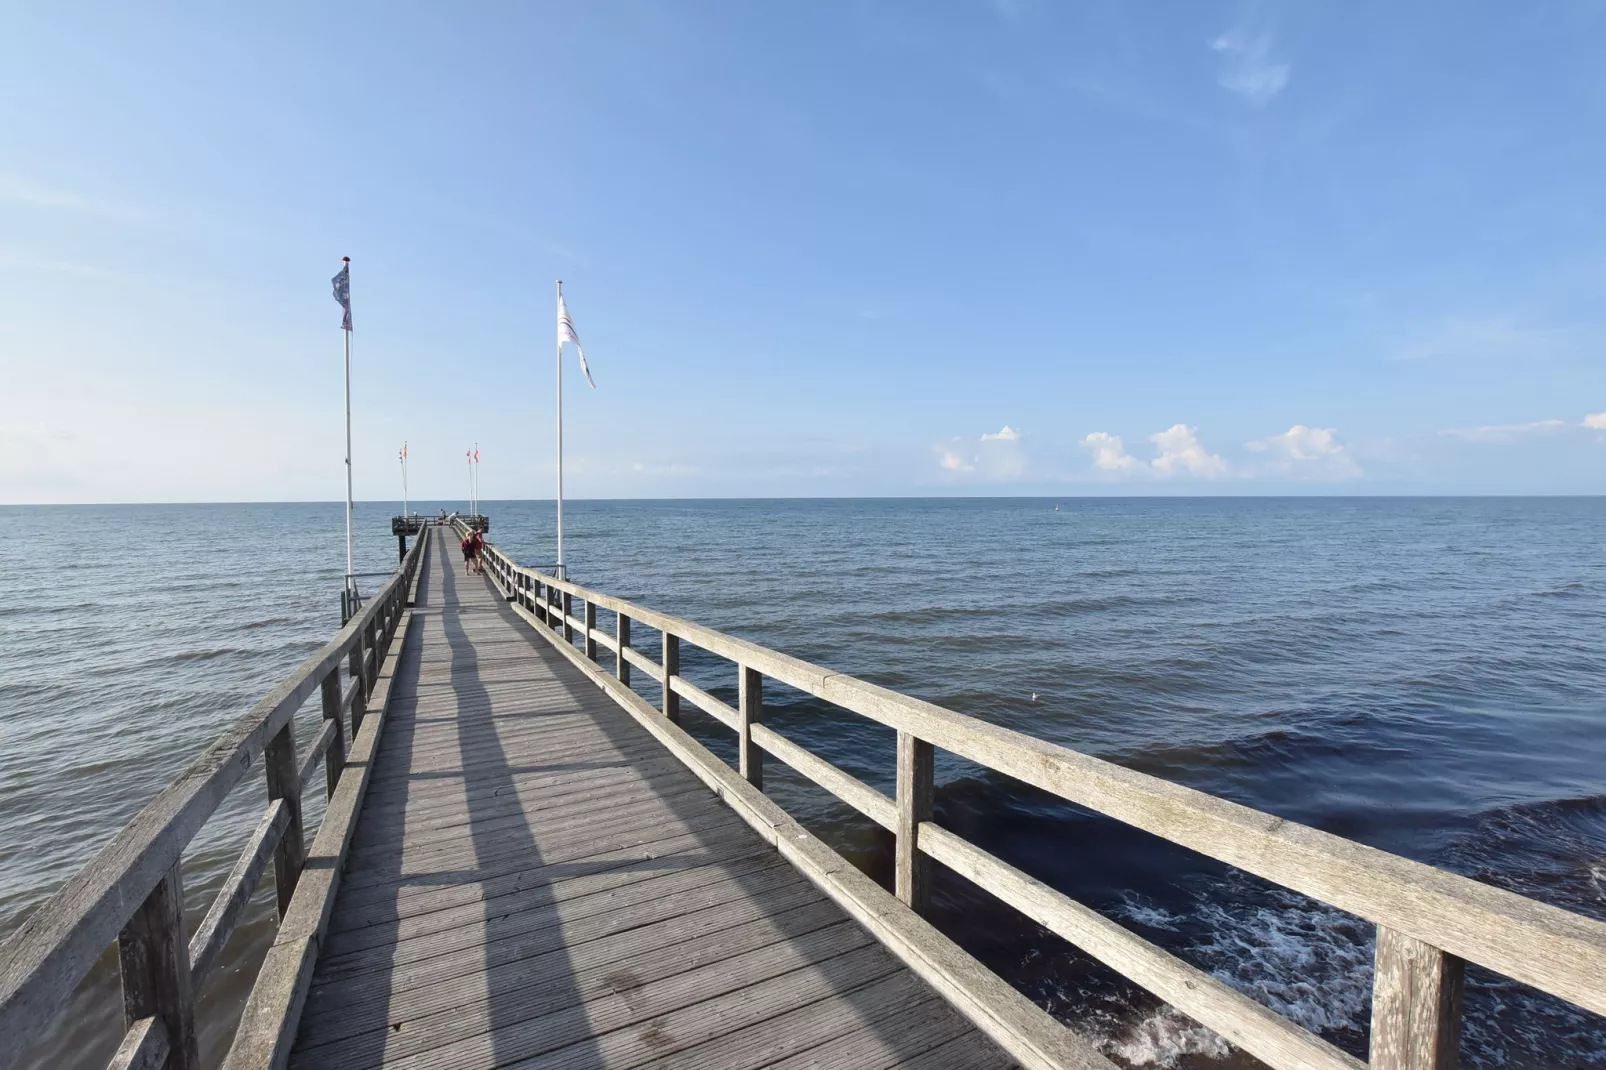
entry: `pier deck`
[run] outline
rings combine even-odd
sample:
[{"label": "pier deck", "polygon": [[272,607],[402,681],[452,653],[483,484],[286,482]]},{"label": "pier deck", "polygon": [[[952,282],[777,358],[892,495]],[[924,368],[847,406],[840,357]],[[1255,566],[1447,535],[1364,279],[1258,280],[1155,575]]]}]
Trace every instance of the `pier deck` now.
[{"label": "pier deck", "polygon": [[681,763],[513,612],[485,578],[464,576],[452,541],[435,529],[372,774],[291,1057],[291,1067],[629,1067],[647,1064],[695,1067],[977,1067],[1013,1065],[994,1045],[759,837]]}]

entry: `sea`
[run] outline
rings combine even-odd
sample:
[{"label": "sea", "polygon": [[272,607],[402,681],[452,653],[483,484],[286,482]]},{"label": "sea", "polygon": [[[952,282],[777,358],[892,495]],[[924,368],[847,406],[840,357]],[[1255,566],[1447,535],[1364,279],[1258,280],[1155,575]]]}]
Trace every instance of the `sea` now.
[{"label": "sea", "polygon": [[[821,664],[1163,778],[1606,921],[1606,498],[991,498],[567,502],[565,547],[571,579]],[[219,734],[337,629],[345,548],[342,504],[0,507],[0,937],[11,932]],[[1373,926],[939,751],[938,821],[1350,1051],[1364,1056],[1369,1018]],[[940,866],[932,920],[978,958],[1126,1065],[1199,1068],[1257,1064]],[[1606,1067],[1606,1020],[1476,968],[1469,971],[1462,1056],[1470,1067]],[[779,731],[886,792],[895,778],[891,732],[804,694],[766,684],[766,719]],[[121,1033],[116,956],[110,948],[24,1066],[74,1069],[104,1066]],[[771,761],[765,790],[871,875],[890,881],[892,844],[883,831]],[[264,887],[231,943],[201,1006],[205,1058],[220,1059],[273,929],[272,888]],[[197,923],[266,802],[260,777],[247,776],[184,856],[190,923]],[[552,502],[485,502],[493,541],[527,565],[555,558]],[[372,591],[397,560],[388,520],[401,503],[363,502],[356,507],[357,568]],[[683,674],[729,700],[737,682],[730,664],[683,646]],[[687,726],[721,756],[735,758],[729,732],[691,711]],[[415,511],[463,510],[466,503],[428,501]],[[304,740],[317,726],[310,707],[297,723]]]}]

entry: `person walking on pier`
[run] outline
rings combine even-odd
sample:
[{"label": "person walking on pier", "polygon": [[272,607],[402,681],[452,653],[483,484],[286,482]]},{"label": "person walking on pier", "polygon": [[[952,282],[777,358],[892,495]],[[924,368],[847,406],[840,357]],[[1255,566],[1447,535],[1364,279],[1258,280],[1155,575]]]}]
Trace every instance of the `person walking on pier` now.
[{"label": "person walking on pier", "polygon": [[473,531],[462,540],[461,548],[463,554],[466,576],[474,573],[477,560],[477,553],[478,547],[477,543],[478,533]]}]

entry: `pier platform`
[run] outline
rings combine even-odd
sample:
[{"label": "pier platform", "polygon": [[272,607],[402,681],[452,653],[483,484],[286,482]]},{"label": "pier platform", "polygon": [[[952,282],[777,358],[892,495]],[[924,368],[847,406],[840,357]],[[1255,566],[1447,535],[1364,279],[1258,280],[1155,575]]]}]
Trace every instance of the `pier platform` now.
[{"label": "pier platform", "polygon": [[512,610],[486,577],[465,575],[449,531],[426,528],[430,543],[368,787],[290,1059],[291,1068],[438,1067],[1004,1067],[1013,1062],[748,827],[733,811]]}]

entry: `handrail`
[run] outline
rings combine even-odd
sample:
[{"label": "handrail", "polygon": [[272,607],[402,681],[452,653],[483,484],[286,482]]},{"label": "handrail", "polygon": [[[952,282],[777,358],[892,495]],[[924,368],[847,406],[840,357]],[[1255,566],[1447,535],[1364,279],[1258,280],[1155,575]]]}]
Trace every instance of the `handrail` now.
[{"label": "handrail", "polygon": [[[1458,1038],[1463,964],[1470,961],[1597,1013],[1606,1013],[1606,924],[1553,906],[1163,780],[789,656],[743,639],[521,566],[487,542],[487,568],[517,609],[582,666],[592,670],[622,705],[632,663],[677,700],[657,716],[673,723],[681,696],[737,732],[744,777],[757,788],[763,784],[759,750],[780,760],[897,835],[896,877],[900,900],[918,913],[926,907],[930,859],[940,861],[1275,1068],[1358,1068],[1359,1060],[931,821],[932,747],[940,747],[1065,799],[1371,921],[1378,926],[1370,1066],[1382,1068],[1452,1067]],[[898,798],[883,795],[761,723],[761,681],[765,675],[898,732]],[[678,676],[678,651],[686,642],[737,664],[743,709],[734,709]],[[663,633],[667,660],[655,663],[629,645],[632,621]],[[614,651],[617,681],[607,679],[595,661],[598,644]],[[617,614],[617,638],[593,627],[597,607]],[[585,628],[572,614],[573,598],[585,604]],[[574,649],[573,631],[585,644],[584,656]]]},{"label": "handrail", "polygon": [[[338,633],[232,725],[0,946],[0,1068],[11,1067],[55,1017],[106,947],[116,941],[121,958],[127,1053],[148,1052],[158,1040],[170,1050],[165,1065],[174,1070],[197,1068],[194,983],[204,980],[272,853],[281,919],[285,915],[305,858],[302,826],[303,762],[296,760],[293,717],[314,692],[322,689],[324,725],[314,743],[328,767],[327,791],[332,797],[349,738],[355,738],[375,678],[372,668],[388,646],[405,606],[425,540],[419,538],[393,576]],[[187,846],[258,757],[262,758],[271,801],[209,912],[192,950],[186,935],[180,862]],[[353,687],[341,694],[341,661],[347,661]],[[343,719],[348,707],[352,723],[349,737]]]}]

